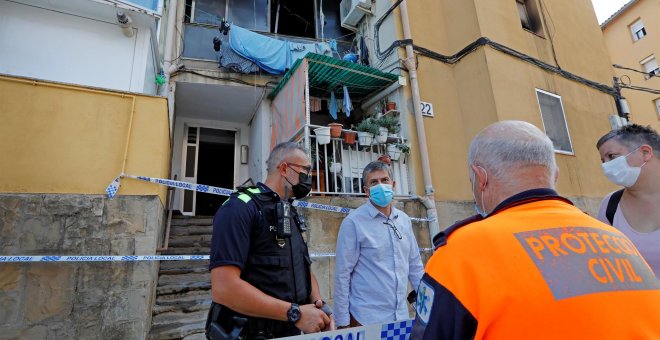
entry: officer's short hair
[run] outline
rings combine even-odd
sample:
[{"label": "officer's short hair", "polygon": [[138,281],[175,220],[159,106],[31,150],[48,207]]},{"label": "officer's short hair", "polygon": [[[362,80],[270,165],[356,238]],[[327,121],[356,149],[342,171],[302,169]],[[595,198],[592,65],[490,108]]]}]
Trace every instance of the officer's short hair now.
[{"label": "officer's short hair", "polygon": [[609,132],[599,139],[596,145],[597,149],[598,149],[606,142],[610,140],[614,140],[627,147],[631,151],[645,144],[651,146],[656,157],[660,158],[660,136],[654,129],[649,126],[645,127],[637,124],[631,124]]},{"label": "officer's short hair", "polygon": [[378,161],[373,161],[368,164],[363,170],[362,176],[363,186],[367,186],[368,188],[367,178],[368,174],[372,173],[373,172],[381,170],[385,170],[388,174],[388,175],[392,180],[392,175],[390,166],[383,162],[376,160]]},{"label": "officer's short hair", "polygon": [[307,154],[307,150],[301,145],[295,142],[283,142],[275,146],[271,152],[266,162],[267,167],[267,171],[269,174],[276,171],[277,166],[283,162],[288,156],[296,150],[303,152],[305,154]]},{"label": "officer's short hair", "polygon": [[[547,168],[549,183],[554,183],[556,171],[556,164],[553,144],[549,137],[535,126],[529,123],[521,121],[500,121],[488,127],[477,135],[470,145],[468,156],[468,167],[474,164],[485,168],[490,176],[503,180],[508,179],[507,174],[513,169],[523,166],[535,165]],[[470,171],[471,180],[475,174]]]}]

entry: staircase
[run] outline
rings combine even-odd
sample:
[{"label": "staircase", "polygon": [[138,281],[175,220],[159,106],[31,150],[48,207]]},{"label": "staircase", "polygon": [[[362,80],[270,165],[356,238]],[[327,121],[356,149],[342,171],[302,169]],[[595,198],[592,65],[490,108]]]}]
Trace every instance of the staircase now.
[{"label": "staircase", "polygon": [[[208,260],[198,261],[161,261],[157,289],[157,294],[152,313],[152,324],[148,339],[157,340],[173,339],[196,340],[205,340],[204,328],[208,311],[211,301],[211,290],[210,274],[208,268]],[[172,220],[168,250],[161,254],[166,255],[206,255],[210,253],[210,248],[212,229],[212,217],[203,217],[174,216]]]}]

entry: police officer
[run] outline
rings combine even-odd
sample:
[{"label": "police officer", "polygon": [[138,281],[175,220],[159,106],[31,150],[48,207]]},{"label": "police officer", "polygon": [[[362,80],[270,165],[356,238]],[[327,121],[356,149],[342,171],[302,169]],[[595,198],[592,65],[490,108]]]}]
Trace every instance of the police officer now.
[{"label": "police officer", "polygon": [[207,337],[231,339],[240,335],[240,339],[257,339],[283,337],[334,329],[334,323],[327,307],[321,297],[316,279],[310,268],[311,262],[306,242],[302,236],[306,229],[304,221],[290,205],[290,200],[304,198],[311,190],[311,164],[305,150],[296,143],[286,142],[277,145],[272,151],[267,161],[267,179],[253,187],[240,189],[227,200],[214,216],[210,261],[213,303],[207,323]]},{"label": "police officer", "polygon": [[553,190],[558,174],[552,141],[534,125],[519,121],[504,121],[491,125],[478,134],[471,144],[468,159],[477,215],[454,225],[434,238],[435,251],[428,263],[418,290],[416,313],[411,339],[504,339],[519,338],[542,339],[660,339],[660,283],[626,236],[617,230],[587,215]]}]

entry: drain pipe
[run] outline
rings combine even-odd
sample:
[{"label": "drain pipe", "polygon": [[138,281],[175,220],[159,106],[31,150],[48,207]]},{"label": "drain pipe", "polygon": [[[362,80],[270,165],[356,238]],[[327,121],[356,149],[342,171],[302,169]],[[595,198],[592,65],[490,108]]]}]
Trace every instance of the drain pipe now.
[{"label": "drain pipe", "polygon": [[169,0],[167,8],[167,19],[165,43],[164,55],[163,71],[166,78],[165,87],[165,96],[167,97],[168,105],[168,111],[170,123],[170,136],[174,135],[172,131],[174,114],[174,90],[171,83],[170,75],[178,69],[172,62],[174,58],[173,54],[174,50],[174,41],[176,28],[177,14],[177,0]]},{"label": "drain pipe", "polygon": [[[408,71],[411,85],[415,123],[418,137],[419,145],[425,189],[425,195],[421,200],[427,211],[427,217],[432,220],[429,223],[429,233],[432,240],[435,235],[439,233],[439,227],[437,211],[431,174],[427,143],[421,108],[421,103],[415,58],[413,50],[412,44],[405,44],[406,58],[403,63]],[[407,7],[407,0],[403,0],[399,7],[401,16],[404,39],[408,40],[412,40]]]}]

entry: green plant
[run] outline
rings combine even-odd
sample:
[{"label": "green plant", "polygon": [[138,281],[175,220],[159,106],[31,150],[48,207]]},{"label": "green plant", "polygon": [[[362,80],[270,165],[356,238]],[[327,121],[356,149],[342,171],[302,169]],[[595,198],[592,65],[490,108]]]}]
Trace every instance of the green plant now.
[{"label": "green plant", "polygon": [[374,122],[374,121],[370,119],[366,119],[362,121],[356,127],[357,131],[364,132],[368,132],[374,135],[378,135],[380,133],[379,129],[379,125]]},{"label": "green plant", "polygon": [[409,154],[410,152],[410,147],[408,144],[404,143],[394,143],[395,147],[399,149],[403,154]]},{"label": "green plant", "polygon": [[400,130],[400,126],[398,118],[390,115],[385,115],[378,119],[377,122],[378,125],[387,129],[389,133],[394,134],[398,133]]}]

